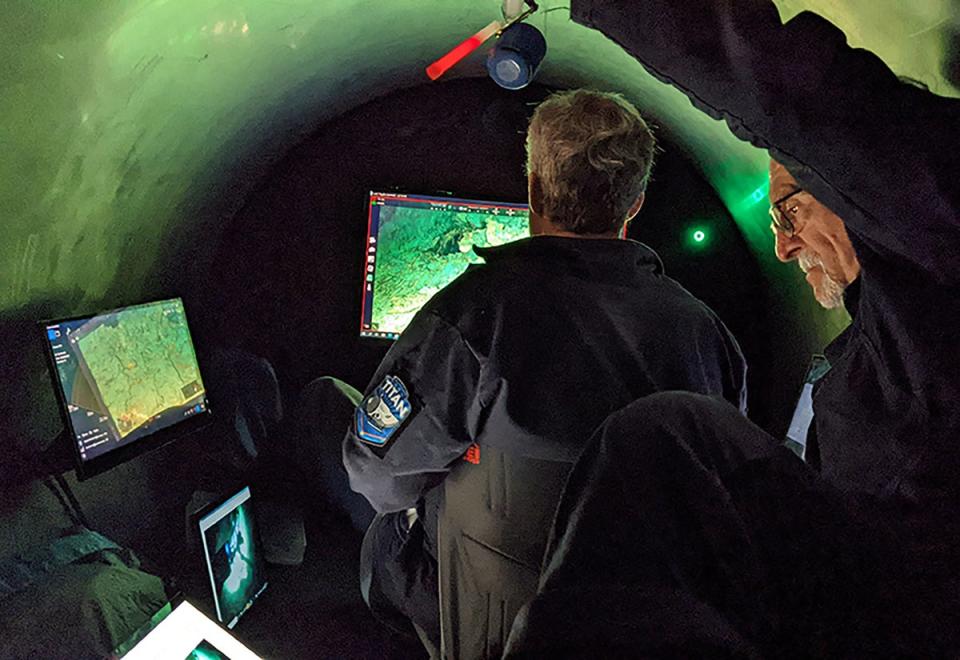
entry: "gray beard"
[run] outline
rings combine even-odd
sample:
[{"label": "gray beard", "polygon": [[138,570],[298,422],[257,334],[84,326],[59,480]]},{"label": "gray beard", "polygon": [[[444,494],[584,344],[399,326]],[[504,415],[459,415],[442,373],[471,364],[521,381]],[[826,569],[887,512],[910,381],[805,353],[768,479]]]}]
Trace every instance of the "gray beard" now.
[{"label": "gray beard", "polygon": [[823,272],[823,279],[819,290],[815,289],[814,294],[816,299],[824,309],[835,309],[843,306],[843,293],[846,287],[842,284],[828,275],[819,256],[805,249],[800,252],[798,259],[798,263],[804,274],[814,267],[819,266]]}]

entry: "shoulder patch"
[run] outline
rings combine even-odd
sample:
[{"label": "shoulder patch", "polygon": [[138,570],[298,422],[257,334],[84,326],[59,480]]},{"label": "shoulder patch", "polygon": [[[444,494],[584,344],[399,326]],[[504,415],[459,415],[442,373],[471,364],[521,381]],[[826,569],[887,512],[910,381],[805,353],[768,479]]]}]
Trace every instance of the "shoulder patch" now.
[{"label": "shoulder patch", "polygon": [[363,442],[380,447],[384,446],[409,415],[411,411],[410,397],[407,388],[398,377],[389,375],[370,394],[365,397],[356,410],[355,415],[356,434]]}]

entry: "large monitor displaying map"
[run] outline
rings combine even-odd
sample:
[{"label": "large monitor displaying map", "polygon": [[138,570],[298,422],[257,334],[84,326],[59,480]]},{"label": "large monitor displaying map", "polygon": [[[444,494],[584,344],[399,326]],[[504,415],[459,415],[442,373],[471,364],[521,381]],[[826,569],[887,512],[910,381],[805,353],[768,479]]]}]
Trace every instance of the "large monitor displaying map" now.
[{"label": "large monitor displaying map", "polygon": [[209,413],[207,399],[182,301],[178,298],[117,309],[90,317],[47,322],[43,324],[56,386],[63,409],[66,429],[75,444],[79,476],[89,476],[188,430],[205,420]]},{"label": "large monitor displaying map", "polygon": [[469,264],[481,261],[472,248],[499,245],[529,236],[527,204],[409,194],[370,192],[367,239],[364,250],[363,300],[360,333],[365,337],[396,339],[423,305],[437,292],[466,270]]}]

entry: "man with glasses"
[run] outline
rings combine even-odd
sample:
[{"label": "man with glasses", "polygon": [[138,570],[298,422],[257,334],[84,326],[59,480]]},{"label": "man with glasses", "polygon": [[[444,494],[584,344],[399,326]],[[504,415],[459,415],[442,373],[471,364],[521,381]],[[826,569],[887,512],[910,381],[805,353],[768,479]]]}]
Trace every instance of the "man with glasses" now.
[{"label": "man with glasses", "polygon": [[843,292],[860,275],[860,265],[851,241],[842,220],[797,183],[784,166],[771,160],[770,173],[772,203],[770,208],[771,224],[775,239],[775,250],[779,259],[784,262],[796,260],[805,274],[817,300],[824,308],[833,309],[843,305]]},{"label": "man with glasses", "polygon": [[[571,478],[557,517],[538,597],[519,618],[509,657],[534,657],[554,648],[573,648],[584,636],[574,618],[602,601],[611,617],[591,632],[611,643],[606,650],[658,656],[743,654],[847,657],[960,655],[960,234],[960,102],[901,81],[875,54],[849,47],[841,30],[808,11],[784,23],[770,0],[572,0],[572,20],[603,32],[637,59],[652,75],[682,90],[696,107],[727,123],[734,134],[771,154],[770,193],[777,258],[797,262],[823,307],[845,306],[853,322],[825,351],[831,368],[814,387],[813,406],[820,465],[815,473],[753,424],[733,417],[722,403],[684,395],[660,395],[625,408],[598,432]],[[646,482],[658,475],[711,475],[700,487],[666,499]],[[690,526],[688,511],[699,506],[699,492],[719,503],[713,520]],[[589,569],[617,563],[639,567],[604,589],[604,573]],[[603,527],[585,512],[606,503],[606,519],[633,522]],[[614,466],[644,462],[644,479],[629,480]],[[638,507],[620,493],[642,489],[657,506]],[[645,540],[652,532],[673,539],[658,549]],[[688,613],[682,623],[661,613]],[[664,489],[687,481],[671,477]]]}]

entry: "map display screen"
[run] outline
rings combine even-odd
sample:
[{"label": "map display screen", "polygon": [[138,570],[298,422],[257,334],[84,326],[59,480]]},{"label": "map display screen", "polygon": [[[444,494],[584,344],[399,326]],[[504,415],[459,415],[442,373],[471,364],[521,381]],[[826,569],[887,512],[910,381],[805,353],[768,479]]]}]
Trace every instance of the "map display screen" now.
[{"label": "map display screen", "polygon": [[173,299],[119,309],[91,317],[44,323],[45,331],[66,416],[81,462],[87,462],[208,411],[206,395],[181,299]]},{"label": "map display screen", "polygon": [[470,264],[482,261],[473,251],[474,246],[489,247],[529,237],[527,204],[483,201],[444,197],[371,192],[369,200],[368,229],[365,247],[361,336],[394,339],[398,338],[420,308],[437,292],[463,273]]}]

